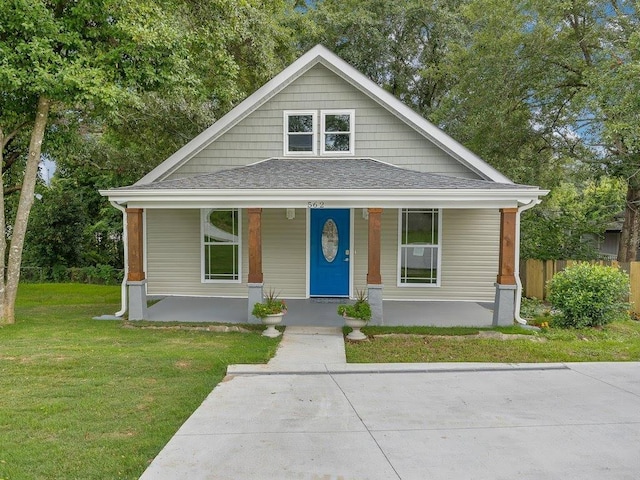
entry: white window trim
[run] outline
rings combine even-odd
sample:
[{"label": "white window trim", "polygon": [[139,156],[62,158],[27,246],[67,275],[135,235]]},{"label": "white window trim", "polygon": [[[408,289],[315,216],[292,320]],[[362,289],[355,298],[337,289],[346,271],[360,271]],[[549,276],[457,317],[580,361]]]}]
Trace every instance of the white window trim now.
[{"label": "white window trim", "polygon": [[[321,155],[342,156],[349,155],[353,156],[355,153],[355,109],[338,109],[336,110],[321,110],[320,113],[321,120],[320,131],[320,149]],[[342,114],[348,114],[350,119],[349,132],[350,138],[349,147],[350,147],[349,151],[325,151],[325,136],[327,132],[325,132],[325,117],[328,115],[340,115]]]},{"label": "white window trim", "polygon": [[[317,151],[318,136],[317,127],[317,111],[313,110],[295,111],[289,111],[285,110],[283,118],[284,156],[315,156]],[[289,151],[289,144],[288,117],[296,115],[312,115],[312,151],[308,152],[302,152],[298,151],[292,152]]]},{"label": "white window trim", "polygon": [[[402,288],[436,288],[441,286],[441,280],[442,234],[442,209],[440,209],[425,207],[427,208],[416,208],[400,209],[398,210],[397,263],[397,287]],[[437,267],[436,283],[401,283],[402,271],[402,249],[403,245],[402,240],[402,214],[403,210],[435,210],[438,214],[438,243],[431,245],[425,245],[425,247],[436,247],[437,251]]]},{"label": "white window trim", "polygon": [[[223,208],[220,210],[237,210],[238,214],[238,255],[237,259],[238,271],[237,279],[231,279],[227,280],[223,279],[206,279],[205,264],[205,249],[209,244],[205,243],[205,233],[204,229],[205,221],[208,221],[208,217],[211,211],[217,210],[213,208],[200,209],[200,233],[201,255],[201,283],[213,283],[236,284],[242,283],[242,209],[238,208]],[[220,242],[219,245],[235,245],[235,243]]]}]

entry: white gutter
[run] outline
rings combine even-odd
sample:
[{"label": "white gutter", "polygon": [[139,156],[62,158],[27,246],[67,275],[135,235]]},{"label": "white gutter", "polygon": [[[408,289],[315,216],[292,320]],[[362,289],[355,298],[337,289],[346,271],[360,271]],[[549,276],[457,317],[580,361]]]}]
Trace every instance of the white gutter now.
[{"label": "white gutter", "polygon": [[111,205],[122,212],[123,216],[123,237],[124,259],[124,274],[121,286],[121,310],[113,314],[117,317],[121,317],[127,312],[127,288],[128,266],[128,246],[127,223],[126,209],[114,201],[110,201]]},{"label": "white gutter", "polygon": [[527,321],[520,316],[522,289],[522,283],[520,277],[520,270],[519,266],[520,258],[520,235],[521,213],[541,203],[541,199],[535,199],[528,203],[518,208],[516,215],[516,234],[515,257],[515,277],[517,289],[516,288],[515,309],[514,307],[515,315],[515,320],[522,325],[527,325]]},{"label": "white gutter", "polygon": [[325,202],[325,206],[339,208],[343,206],[352,208],[369,207],[394,208],[398,207],[411,208],[410,201],[423,206],[425,202],[438,203],[437,208],[505,208],[512,205],[515,199],[520,203],[527,203],[549,192],[537,189],[421,189],[403,189],[399,190],[383,189],[339,190],[317,189],[274,189],[270,190],[262,189],[249,190],[231,189],[124,189],[120,190],[99,190],[101,195],[108,196],[110,200],[133,207],[160,208],[170,205],[174,208],[192,208],[217,202],[238,207],[252,206],[258,203],[264,208],[308,208],[308,201]]}]

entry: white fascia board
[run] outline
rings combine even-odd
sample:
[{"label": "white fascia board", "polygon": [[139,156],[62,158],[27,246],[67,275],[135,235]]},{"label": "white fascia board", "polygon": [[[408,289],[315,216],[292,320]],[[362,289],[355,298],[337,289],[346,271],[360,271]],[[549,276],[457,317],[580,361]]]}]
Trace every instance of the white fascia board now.
[{"label": "white fascia board", "polygon": [[209,127],[169,157],[154,169],[133,185],[144,185],[162,179],[177,169],[185,162],[205,148],[223,134],[278,93],[317,63],[316,58],[329,50],[319,45],[307,52],[231,110]]},{"label": "white fascia board", "polygon": [[221,206],[277,208],[404,208],[423,207],[427,204],[432,208],[502,208],[515,207],[535,200],[549,192],[537,189],[492,190],[464,190],[454,189],[430,190],[301,190],[195,190],[120,190],[100,191],[101,194],[118,203],[137,208],[201,208],[214,205]]}]

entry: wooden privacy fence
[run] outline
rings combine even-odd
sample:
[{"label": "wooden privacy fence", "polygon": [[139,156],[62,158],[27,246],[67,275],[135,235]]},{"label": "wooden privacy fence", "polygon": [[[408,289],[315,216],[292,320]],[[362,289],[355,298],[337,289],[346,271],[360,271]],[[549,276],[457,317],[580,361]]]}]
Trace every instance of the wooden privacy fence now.
[{"label": "wooden privacy fence", "polygon": [[[523,286],[523,295],[530,298],[546,299],[547,295],[546,288],[546,282],[550,280],[555,273],[562,271],[569,266],[580,262],[569,260],[537,260],[529,259],[520,263],[520,276]],[[601,261],[588,262],[595,264],[613,266],[620,268],[629,274],[631,287],[630,297],[629,300],[632,305],[632,310],[636,313],[640,313],[640,262],[635,262],[621,263],[614,260],[603,260]]]}]

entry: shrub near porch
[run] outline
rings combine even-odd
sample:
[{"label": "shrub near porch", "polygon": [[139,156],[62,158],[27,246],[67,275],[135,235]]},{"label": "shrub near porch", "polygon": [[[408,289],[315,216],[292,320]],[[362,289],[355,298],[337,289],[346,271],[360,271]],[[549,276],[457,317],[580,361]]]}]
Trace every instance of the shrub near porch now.
[{"label": "shrub near porch", "polygon": [[71,478],[92,479],[119,478],[136,479],[184,421],[223,377],[229,363],[265,363],[275,351],[278,341],[260,336],[260,331],[249,333],[218,333],[180,329],[159,329],[125,328],[122,321],[93,321],[92,317],[118,310],[120,288],[91,285],[30,284],[21,285],[18,298],[18,323],[0,330],[0,479],[36,479]]}]

